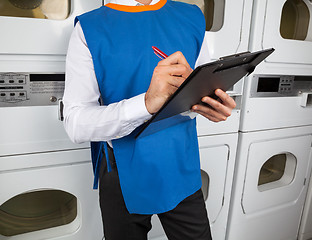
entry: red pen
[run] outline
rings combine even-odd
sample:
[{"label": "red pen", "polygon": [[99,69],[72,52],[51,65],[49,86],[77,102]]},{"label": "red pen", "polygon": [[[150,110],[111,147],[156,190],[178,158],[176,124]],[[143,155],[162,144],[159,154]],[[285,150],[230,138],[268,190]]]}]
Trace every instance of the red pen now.
[{"label": "red pen", "polygon": [[154,52],[159,58],[164,59],[168,57],[168,55],[167,55],[157,48],[158,47],[152,46],[152,48],[154,51]]}]

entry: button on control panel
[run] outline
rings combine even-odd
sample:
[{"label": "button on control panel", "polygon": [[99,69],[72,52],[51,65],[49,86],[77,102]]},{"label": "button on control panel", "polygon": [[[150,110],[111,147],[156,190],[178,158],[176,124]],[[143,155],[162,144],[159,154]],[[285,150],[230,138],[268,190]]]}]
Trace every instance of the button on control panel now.
[{"label": "button on control panel", "polygon": [[58,105],[58,99],[61,99],[63,97],[65,81],[65,73],[0,73],[0,107],[28,106],[33,106]]},{"label": "button on control panel", "polygon": [[312,76],[282,75],[254,75],[252,81],[250,97],[288,97],[301,96],[302,93],[308,92],[312,92]]}]

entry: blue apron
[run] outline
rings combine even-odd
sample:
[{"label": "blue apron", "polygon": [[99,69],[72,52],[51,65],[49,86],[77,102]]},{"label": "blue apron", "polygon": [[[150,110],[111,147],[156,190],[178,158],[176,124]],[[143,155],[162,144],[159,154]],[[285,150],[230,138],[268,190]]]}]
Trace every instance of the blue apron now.
[{"label": "blue apron", "polygon": [[[180,2],[161,0],[151,9],[139,7],[139,11],[127,11],[127,6],[121,10],[105,6],[77,17],[75,22],[80,21],[86,40],[92,56],[95,71],[102,99],[105,105],[121,101],[146,92],[149,86],[153,71],[160,59],[153,53],[152,46],[158,47],[169,55],[177,51],[181,51],[193,69],[201,48],[205,31],[205,22],[203,14],[198,7]],[[173,209],[184,199],[200,189],[201,185],[200,163],[195,119],[186,121],[145,137],[135,139],[136,131],[125,137],[112,141],[122,191],[126,206],[130,213],[147,214],[153,214],[165,212]],[[92,156],[95,178],[95,188],[97,186],[100,161],[107,145],[103,142],[91,142]],[[128,7],[132,10],[136,7]]]}]

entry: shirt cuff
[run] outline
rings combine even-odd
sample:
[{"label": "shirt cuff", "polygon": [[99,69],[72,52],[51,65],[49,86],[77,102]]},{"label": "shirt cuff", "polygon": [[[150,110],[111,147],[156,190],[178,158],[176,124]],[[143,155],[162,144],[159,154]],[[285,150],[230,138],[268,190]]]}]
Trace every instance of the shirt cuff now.
[{"label": "shirt cuff", "polygon": [[131,123],[132,126],[136,128],[148,120],[153,116],[147,111],[145,103],[145,93],[139,95],[127,100],[124,104],[126,105],[124,109],[125,109],[125,114],[127,121],[127,122]]}]

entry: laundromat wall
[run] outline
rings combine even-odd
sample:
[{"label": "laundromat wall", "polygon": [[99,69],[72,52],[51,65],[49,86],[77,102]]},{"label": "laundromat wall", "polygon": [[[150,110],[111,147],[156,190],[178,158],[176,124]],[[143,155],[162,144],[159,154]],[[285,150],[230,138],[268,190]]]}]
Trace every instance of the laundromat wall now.
[{"label": "laundromat wall", "polygon": [[[214,123],[200,116],[196,117],[201,161],[202,187],[214,240],[287,240],[294,239],[305,240],[312,239],[312,181],[311,177],[312,155],[312,0],[179,0],[188,3],[195,4],[203,11],[206,21],[205,39],[209,45],[209,54],[213,62],[223,56],[249,51],[257,51],[273,47],[276,51],[259,65],[252,74],[243,78],[227,92],[238,104],[226,122]],[[64,89],[64,79],[66,51],[75,16],[100,6],[107,1],[61,0],[3,0],[0,4],[0,133],[0,239],[24,240],[49,239],[72,240],[103,239],[97,192],[92,189],[92,171],[89,144],[76,145],[70,142],[62,126],[61,100]],[[159,219],[152,217],[153,228],[149,234],[150,240],[166,240]]]}]

